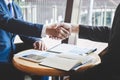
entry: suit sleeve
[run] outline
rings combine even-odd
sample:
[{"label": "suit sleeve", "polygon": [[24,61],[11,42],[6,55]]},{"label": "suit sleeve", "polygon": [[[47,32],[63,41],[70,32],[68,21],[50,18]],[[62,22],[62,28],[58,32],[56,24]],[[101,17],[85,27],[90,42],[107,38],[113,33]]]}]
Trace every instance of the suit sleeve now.
[{"label": "suit sleeve", "polygon": [[43,29],[43,24],[35,24],[31,23],[18,19],[12,18],[7,12],[4,8],[3,6],[2,8],[0,4],[0,28],[4,30],[12,33],[17,34],[28,36],[37,37],[41,37],[42,27]]},{"label": "suit sleeve", "polygon": [[33,43],[37,41],[41,41],[41,38],[32,37],[24,36],[20,36],[20,39],[26,44],[33,47]]},{"label": "suit sleeve", "polygon": [[[25,43],[27,47],[27,45],[31,48],[33,48],[33,43],[37,41],[40,41],[42,39],[40,38],[34,37],[22,35],[19,35],[20,39],[24,42],[24,45]],[[18,16],[19,19],[24,20],[23,17],[23,13],[22,15],[21,9],[18,5],[14,4],[15,6],[14,7],[17,11],[18,13],[19,11],[19,15],[17,15],[21,17],[19,18]]]},{"label": "suit sleeve", "polygon": [[106,26],[90,26],[80,25],[79,29],[80,27],[79,34],[79,38],[89,39],[95,41],[104,42],[108,42],[110,33],[110,28]]}]

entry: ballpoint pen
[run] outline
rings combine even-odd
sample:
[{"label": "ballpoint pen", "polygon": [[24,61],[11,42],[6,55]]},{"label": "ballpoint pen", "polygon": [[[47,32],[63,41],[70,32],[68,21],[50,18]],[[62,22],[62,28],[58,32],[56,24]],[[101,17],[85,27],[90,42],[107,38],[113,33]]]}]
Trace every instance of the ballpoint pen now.
[{"label": "ballpoint pen", "polygon": [[85,54],[89,54],[94,52],[98,49],[96,48],[94,49],[92,49],[85,53]]}]

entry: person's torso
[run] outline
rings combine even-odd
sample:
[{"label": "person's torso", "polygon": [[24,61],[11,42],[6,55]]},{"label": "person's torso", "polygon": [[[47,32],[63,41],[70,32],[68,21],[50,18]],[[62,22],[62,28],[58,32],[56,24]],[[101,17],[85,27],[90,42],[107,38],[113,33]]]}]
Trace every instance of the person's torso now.
[{"label": "person's torso", "polygon": [[[16,34],[11,33],[4,30],[0,28],[0,62],[7,62],[9,58],[10,54],[13,49],[14,52],[15,47],[14,43],[14,39]],[[20,9],[13,1],[14,18],[18,19],[22,19],[22,14]],[[11,16],[9,13],[9,11],[6,5],[5,6],[5,2],[2,0],[0,2],[0,6],[5,13],[5,14],[9,14]]]}]

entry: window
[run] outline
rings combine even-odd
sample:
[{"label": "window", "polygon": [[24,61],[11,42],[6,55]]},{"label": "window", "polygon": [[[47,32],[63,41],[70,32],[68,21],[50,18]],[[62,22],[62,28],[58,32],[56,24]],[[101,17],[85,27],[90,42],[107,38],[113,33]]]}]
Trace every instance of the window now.
[{"label": "window", "polygon": [[64,20],[65,12],[66,8],[66,4],[67,0],[20,0],[19,3],[22,9],[24,15],[24,19],[28,21],[37,23],[41,23],[45,24],[55,22],[59,22]]},{"label": "window", "polygon": [[102,26],[107,26],[111,27],[114,15],[116,8],[120,1],[118,0],[81,0],[79,6],[79,16],[78,23],[83,24],[97,26],[104,25]]}]

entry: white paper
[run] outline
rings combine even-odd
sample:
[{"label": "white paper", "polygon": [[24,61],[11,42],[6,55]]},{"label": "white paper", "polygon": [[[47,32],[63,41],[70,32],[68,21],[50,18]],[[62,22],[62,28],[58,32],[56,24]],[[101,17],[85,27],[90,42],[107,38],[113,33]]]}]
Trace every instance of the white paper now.
[{"label": "white paper", "polygon": [[[37,50],[31,49],[27,50],[20,52],[14,56],[19,57],[22,59],[25,59],[30,61],[37,62],[38,64],[54,68],[67,71],[72,70],[72,69],[84,64],[91,61],[91,60],[95,58],[93,58],[89,56],[82,56],[77,54],[65,53],[59,53],[61,54],[50,52],[41,51]],[[34,55],[36,56],[33,56]]]},{"label": "white paper", "polygon": [[48,57],[42,60],[43,61],[38,64],[42,65],[54,68],[67,71],[72,70],[76,70],[79,68],[76,68],[87,63],[92,63],[93,60],[94,62],[94,58],[90,56],[77,56],[73,54],[69,55],[70,54],[61,54],[59,55]]},{"label": "white paper", "polygon": [[59,53],[68,53],[75,54],[84,55],[88,55],[86,53],[90,51],[91,50],[97,49],[94,47],[90,48],[88,47],[89,48],[85,47],[80,46],[82,47],[75,45],[70,44],[66,44],[62,43],[64,44],[60,44],[48,50],[49,51]]},{"label": "white paper", "polygon": [[55,56],[57,57],[50,57],[43,59],[44,60],[40,63],[39,64],[43,65],[54,68],[67,71],[71,70],[79,61],[77,60],[70,59],[59,57]]}]

